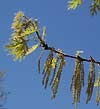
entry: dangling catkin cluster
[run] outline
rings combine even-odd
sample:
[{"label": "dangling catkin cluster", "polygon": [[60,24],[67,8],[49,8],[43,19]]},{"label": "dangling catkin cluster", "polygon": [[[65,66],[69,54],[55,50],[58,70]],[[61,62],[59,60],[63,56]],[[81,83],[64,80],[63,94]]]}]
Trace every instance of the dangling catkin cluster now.
[{"label": "dangling catkin cluster", "polygon": [[48,83],[51,71],[52,67],[53,54],[53,50],[52,52],[51,50],[47,58],[44,66],[43,75],[42,84],[46,86],[44,87],[47,88]]},{"label": "dangling catkin cluster", "polygon": [[93,91],[95,79],[95,67],[94,60],[91,58],[90,66],[88,78],[88,84],[86,94],[87,92],[87,98],[86,103],[88,103],[91,99],[91,98]]},{"label": "dangling catkin cluster", "polygon": [[[98,72],[98,80],[95,82],[94,86],[97,87],[97,90],[96,90],[96,103],[98,105],[100,103],[100,71]],[[100,69],[99,69],[100,70]]]},{"label": "dangling catkin cluster", "polygon": [[99,76],[99,80],[96,93],[96,104],[98,105],[100,102],[100,73]]},{"label": "dangling catkin cluster", "polygon": [[84,85],[84,70],[83,61],[80,60],[80,58],[77,58],[75,64],[74,74],[72,78],[72,81],[70,87],[70,91],[74,92],[73,93],[73,103],[76,104],[80,102],[80,98],[81,90]]},{"label": "dangling catkin cluster", "polygon": [[[42,84],[43,84],[45,88],[47,88],[49,80],[50,80],[49,86],[50,84],[52,91],[52,98],[55,98],[57,93],[58,88],[61,76],[63,67],[65,64],[65,60],[64,55],[60,54],[56,54],[56,56],[54,56],[54,53],[52,49],[49,53],[49,54],[45,62],[43,72]],[[38,69],[40,73],[40,61],[42,56],[40,53],[40,57],[38,61]]]},{"label": "dangling catkin cluster", "polygon": [[53,70],[53,74],[50,82],[50,86],[51,86],[53,82],[56,75],[56,73],[59,63],[60,58],[58,56],[57,59],[55,63],[55,66]]},{"label": "dangling catkin cluster", "polygon": [[41,59],[44,52],[44,50],[42,50],[39,57],[38,62],[38,72],[40,75],[40,69],[41,65],[40,67],[41,62]]},{"label": "dangling catkin cluster", "polygon": [[[58,90],[58,88],[60,81],[62,73],[62,70],[66,62],[65,63],[65,59],[63,55],[59,55],[59,60],[58,58],[59,62],[59,65],[56,64],[56,66],[54,70],[54,74],[53,77],[54,81],[53,79],[52,90],[52,98],[55,98]],[[58,65],[58,69],[57,67]],[[58,63],[58,62],[57,61],[57,63]]]}]

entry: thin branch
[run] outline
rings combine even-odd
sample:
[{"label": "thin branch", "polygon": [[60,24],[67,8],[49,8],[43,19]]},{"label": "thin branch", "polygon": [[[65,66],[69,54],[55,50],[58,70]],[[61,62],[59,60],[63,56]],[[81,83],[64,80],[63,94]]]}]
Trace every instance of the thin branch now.
[{"label": "thin branch", "polygon": [[[66,57],[68,57],[74,59],[80,59],[81,61],[90,62],[91,62],[91,59],[93,57],[89,56],[92,57],[89,59],[83,58],[79,56],[78,57],[70,55],[60,52],[54,48],[47,45],[49,44],[45,43],[44,39],[43,41],[42,38],[40,36],[38,31],[36,31],[37,36],[40,42],[42,47],[43,47],[43,49],[47,50],[51,50],[56,53],[64,55]],[[93,60],[95,61],[93,62],[100,65],[100,62],[98,61]]]}]

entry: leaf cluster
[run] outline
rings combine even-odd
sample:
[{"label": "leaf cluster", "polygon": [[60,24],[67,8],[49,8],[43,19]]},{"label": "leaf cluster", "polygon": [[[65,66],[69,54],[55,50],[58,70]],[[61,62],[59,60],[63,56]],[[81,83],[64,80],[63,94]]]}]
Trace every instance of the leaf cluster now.
[{"label": "leaf cluster", "polygon": [[16,38],[12,39],[10,44],[5,46],[7,50],[8,49],[10,53],[10,55],[14,55],[16,57],[14,59],[15,61],[19,58],[21,61],[23,57],[25,57],[28,50],[28,46],[26,41],[22,38]]},{"label": "leaf cluster", "polygon": [[100,0],[93,0],[92,5],[91,3],[90,9],[91,15],[95,16],[93,15],[97,14],[97,10],[100,11]]},{"label": "leaf cluster", "polygon": [[[100,11],[100,0],[92,0],[91,4],[90,5],[90,12],[93,17],[96,13],[97,15],[97,11]],[[69,1],[68,2],[68,10],[73,10],[77,8],[78,6],[82,5],[83,1],[84,0],[71,0]]]},{"label": "leaf cluster", "polygon": [[12,27],[14,31],[13,32],[12,36],[15,37],[22,37],[20,38],[28,36],[34,32],[36,31],[37,27],[38,27],[36,19],[34,22],[30,17],[30,19],[25,16],[23,12],[18,12],[15,16],[14,21],[13,19]]},{"label": "leaf cluster", "polygon": [[75,9],[80,5],[82,5],[82,0],[71,0],[69,1],[68,2],[68,10]]},{"label": "leaf cluster", "polygon": [[[19,12],[17,13],[16,14],[12,24],[13,31],[12,36],[10,40],[10,43],[5,46],[8,51],[9,51],[10,55],[12,55],[16,58],[14,58],[15,62],[17,59],[23,60],[21,59],[27,56],[25,55],[28,55],[35,51],[39,46],[39,42],[37,36],[36,37],[34,36],[32,37],[31,35],[35,33],[37,30],[38,32],[38,22],[36,18],[34,21],[30,18],[27,18],[24,14],[23,12]],[[29,43],[32,39],[34,42],[37,41],[37,44],[33,45],[30,49]],[[45,37],[45,34],[43,30],[43,34]]]}]

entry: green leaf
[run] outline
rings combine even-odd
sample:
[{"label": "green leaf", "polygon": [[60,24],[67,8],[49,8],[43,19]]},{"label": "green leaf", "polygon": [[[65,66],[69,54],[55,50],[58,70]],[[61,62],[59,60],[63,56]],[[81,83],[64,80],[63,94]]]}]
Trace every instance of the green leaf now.
[{"label": "green leaf", "polygon": [[68,10],[75,9],[80,5],[82,4],[82,0],[71,0],[69,1],[68,2]]},{"label": "green leaf", "polygon": [[35,51],[39,46],[39,44],[35,44],[37,45],[33,45],[30,49],[29,48],[26,54],[27,55],[28,55]]}]

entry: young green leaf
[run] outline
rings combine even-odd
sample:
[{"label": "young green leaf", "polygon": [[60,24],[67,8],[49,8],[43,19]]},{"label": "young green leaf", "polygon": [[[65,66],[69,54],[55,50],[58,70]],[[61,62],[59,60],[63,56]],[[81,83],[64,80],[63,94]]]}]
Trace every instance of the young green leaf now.
[{"label": "young green leaf", "polygon": [[82,0],[71,0],[69,1],[68,2],[68,10],[75,9],[80,5],[82,4]]},{"label": "young green leaf", "polygon": [[26,55],[28,55],[35,51],[39,46],[39,44],[37,44],[33,45],[31,48],[30,47],[26,53]]}]

